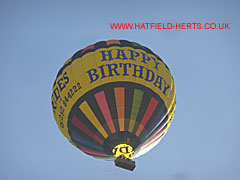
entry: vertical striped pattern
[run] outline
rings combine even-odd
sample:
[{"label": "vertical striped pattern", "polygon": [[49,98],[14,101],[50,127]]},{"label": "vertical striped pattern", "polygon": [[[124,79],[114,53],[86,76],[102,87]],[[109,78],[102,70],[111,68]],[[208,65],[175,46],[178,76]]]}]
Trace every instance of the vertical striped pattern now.
[{"label": "vertical striped pattern", "polygon": [[124,88],[122,87],[118,87],[120,88],[114,88],[114,90],[116,102],[117,111],[119,124],[120,131],[124,131],[124,110],[125,106],[124,101],[125,97],[124,92]]},{"label": "vertical striped pattern", "polygon": [[97,101],[98,105],[99,106],[106,121],[111,132],[111,133],[115,133],[116,132],[113,122],[110,112],[109,108],[105,95],[104,91],[102,91],[94,95]]},{"label": "vertical striped pattern", "polygon": [[73,125],[74,125],[86,134],[92,138],[97,141],[101,144],[103,144],[103,140],[102,140],[97,136],[84,124],[75,116],[74,116],[72,120]]},{"label": "vertical striped pattern", "polygon": [[86,101],[84,101],[79,107],[79,108],[91,122],[98,130],[104,137],[105,138],[109,137],[108,136],[106,132],[96,117],[95,114],[94,114]]},{"label": "vertical striped pattern", "polygon": [[150,118],[155,109],[158,104],[158,101],[152,97],[146,111],[142,120],[140,124],[136,133],[137,136],[139,136],[143,129],[146,124]]},{"label": "vertical striped pattern", "polygon": [[129,132],[132,132],[135,124],[136,120],[138,114],[142,99],[143,93],[143,91],[136,89],[135,88],[134,93],[133,102],[132,107],[130,120],[129,127]]}]

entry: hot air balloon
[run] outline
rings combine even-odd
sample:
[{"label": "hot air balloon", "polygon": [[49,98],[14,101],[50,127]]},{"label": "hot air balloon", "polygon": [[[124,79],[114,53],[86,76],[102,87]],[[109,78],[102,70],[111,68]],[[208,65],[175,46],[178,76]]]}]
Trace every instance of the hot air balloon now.
[{"label": "hot air balloon", "polygon": [[76,52],[71,58],[66,61],[57,74],[53,87],[51,100],[54,117],[62,133],[72,144],[83,152],[96,158],[115,161],[115,165],[130,170],[135,169],[135,163],[132,159],[136,158],[146,153],[159,143],[168,130],[173,118],[176,102],[175,86],[173,78],[168,67],[157,54],[154,53],[149,49],[137,43],[124,40],[110,40],[98,42]]}]

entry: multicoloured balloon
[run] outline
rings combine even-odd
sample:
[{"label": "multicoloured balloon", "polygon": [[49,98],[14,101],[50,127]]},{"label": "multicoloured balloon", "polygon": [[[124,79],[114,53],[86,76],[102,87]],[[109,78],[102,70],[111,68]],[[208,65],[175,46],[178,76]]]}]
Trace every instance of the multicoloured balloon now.
[{"label": "multicoloured balloon", "polygon": [[77,52],[69,59],[65,63],[58,73],[53,86],[52,99],[52,105],[54,116],[59,128],[65,137],[75,146],[85,153],[94,157],[106,160],[113,160],[120,156],[123,156],[129,159],[138,157],[144,154],[158,144],[167,131],[173,119],[176,101],[175,87],[173,79],[169,69],[159,56],[154,53],[149,49],[137,43],[131,42],[124,40],[109,40],[95,43]]}]

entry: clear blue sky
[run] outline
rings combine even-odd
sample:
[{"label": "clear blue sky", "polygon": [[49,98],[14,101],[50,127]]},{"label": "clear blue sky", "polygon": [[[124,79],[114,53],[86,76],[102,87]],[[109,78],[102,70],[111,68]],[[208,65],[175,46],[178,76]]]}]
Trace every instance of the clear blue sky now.
[{"label": "clear blue sky", "polygon": [[[239,114],[240,87],[239,83],[240,51],[240,0],[202,1],[155,1],[151,0],[139,1],[115,1],[111,0],[91,1],[52,1],[0,0],[0,40],[1,64],[0,78],[1,86],[0,90],[1,98],[0,105],[1,119],[0,180],[29,180],[104,179],[132,179],[143,180],[147,179],[176,180],[229,180],[240,180],[240,121]],[[175,80],[177,96],[177,106],[174,120],[169,131],[160,144],[147,154],[137,159],[137,167],[133,173],[115,167],[113,162],[102,161],[83,154],[69,143],[60,132],[53,117],[50,101],[52,86],[58,70],[69,57],[78,50],[98,41],[109,39],[125,39],[138,42],[150,48],[160,56],[170,68]],[[202,22],[225,22],[230,23],[230,30],[110,30],[109,22]]]}]

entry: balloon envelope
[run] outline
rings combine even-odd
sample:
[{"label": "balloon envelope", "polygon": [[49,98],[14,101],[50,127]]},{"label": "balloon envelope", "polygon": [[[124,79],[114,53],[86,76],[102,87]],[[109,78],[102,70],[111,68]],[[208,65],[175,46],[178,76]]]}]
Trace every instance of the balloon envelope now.
[{"label": "balloon envelope", "polygon": [[75,146],[85,153],[95,157],[107,160],[113,160],[122,154],[128,158],[132,158],[137,157],[147,152],[155,146],[167,132],[174,115],[176,100],[175,88],[173,78],[167,65],[162,61],[160,57],[147,48],[136,43],[123,40],[110,40],[98,42],[83,49],[75,53],[63,66],[59,71],[53,86],[52,99],[52,104],[54,116],[59,128],[65,137]]}]

